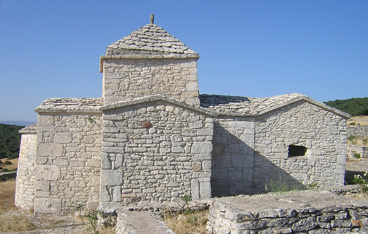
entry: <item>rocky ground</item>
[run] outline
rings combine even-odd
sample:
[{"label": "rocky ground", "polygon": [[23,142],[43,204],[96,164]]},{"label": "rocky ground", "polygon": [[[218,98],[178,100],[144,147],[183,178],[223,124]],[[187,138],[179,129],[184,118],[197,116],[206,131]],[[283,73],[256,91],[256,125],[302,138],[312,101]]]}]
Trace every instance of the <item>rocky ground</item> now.
[{"label": "rocky ground", "polygon": [[12,216],[12,212],[16,213],[16,215],[22,215],[27,218],[28,218],[31,223],[35,226],[33,230],[20,232],[10,232],[11,233],[19,233],[32,234],[45,233],[62,234],[71,233],[82,234],[87,233],[86,224],[83,224],[81,220],[71,215],[52,215],[38,214],[34,215],[29,212],[24,212],[17,210],[8,213]]}]

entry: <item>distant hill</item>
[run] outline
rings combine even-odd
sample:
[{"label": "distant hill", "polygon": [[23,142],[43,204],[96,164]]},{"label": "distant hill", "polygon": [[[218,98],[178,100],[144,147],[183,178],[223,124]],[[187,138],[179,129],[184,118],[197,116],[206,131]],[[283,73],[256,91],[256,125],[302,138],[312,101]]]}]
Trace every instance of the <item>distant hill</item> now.
[{"label": "distant hill", "polygon": [[23,126],[0,124],[0,158],[14,158],[18,157],[19,153],[20,138],[20,134],[18,132]]},{"label": "distant hill", "polygon": [[26,126],[36,123],[34,120],[34,122],[30,121],[0,121],[0,124],[14,125],[21,126]]},{"label": "distant hill", "polygon": [[354,98],[343,100],[339,100],[324,102],[326,104],[330,106],[350,114],[353,116],[366,115],[368,115],[368,97],[364,97],[366,98]]}]

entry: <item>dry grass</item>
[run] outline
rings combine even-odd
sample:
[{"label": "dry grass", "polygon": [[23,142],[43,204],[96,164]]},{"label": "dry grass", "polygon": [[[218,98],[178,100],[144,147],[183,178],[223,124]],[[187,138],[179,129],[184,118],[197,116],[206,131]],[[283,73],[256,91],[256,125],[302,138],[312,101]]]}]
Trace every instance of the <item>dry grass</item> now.
[{"label": "dry grass", "polygon": [[18,211],[14,205],[15,189],[15,180],[9,180],[1,183],[0,184],[0,218],[1,222],[0,223],[0,232],[17,232],[31,230],[35,228],[34,226],[27,217],[24,213]]},{"label": "dry grass", "polygon": [[30,221],[27,216],[19,212],[15,211],[9,211],[1,214],[0,215],[0,221],[1,219],[0,226],[0,232],[19,232],[36,229],[35,228],[35,227]]},{"label": "dry grass", "polygon": [[347,122],[348,125],[352,123],[354,123],[356,125],[364,126],[368,125],[368,116],[353,116],[355,117],[351,117]]},{"label": "dry grass", "polygon": [[6,211],[13,210],[17,209],[16,208],[14,204],[15,190],[15,180],[7,180],[9,181],[1,182],[0,185],[0,214],[1,214]]},{"label": "dry grass", "polygon": [[200,211],[190,212],[186,214],[178,214],[168,213],[164,214],[164,218],[166,225],[172,229],[176,234],[183,234],[192,233],[205,234],[206,232],[206,224],[208,220],[208,216],[209,212],[208,210],[202,210],[204,211]]},{"label": "dry grass", "polygon": [[[58,215],[54,216],[48,214],[44,215],[34,215],[28,211],[21,210],[16,208],[14,204],[15,192],[15,180],[7,180],[9,181],[0,182],[0,233],[5,232],[20,232],[37,229],[38,230],[53,230],[56,228],[61,228],[61,230],[63,226],[69,226],[72,222],[76,229],[73,229],[73,233],[89,233],[87,232],[81,232],[80,229],[84,230],[87,225],[81,225],[81,221],[77,221],[71,216],[62,216]],[[99,234],[114,234],[115,231],[114,227],[104,228],[100,230]]]},{"label": "dry grass", "polygon": [[[116,232],[115,227],[105,227],[107,228],[103,228],[98,231],[98,234],[116,234]],[[89,234],[92,232],[83,231],[85,232],[78,233],[81,234]]]},{"label": "dry grass", "polygon": [[368,146],[368,137],[355,137],[347,140],[348,144],[352,145],[363,146]]},{"label": "dry grass", "polygon": [[[0,159],[3,163],[3,164],[0,164],[0,166],[2,169],[0,169],[0,171],[1,173],[3,169],[13,170],[17,168],[18,160],[18,158],[12,159],[11,159],[4,158]],[[4,164],[4,162],[7,162],[5,161],[9,161],[13,164],[9,165]]]}]

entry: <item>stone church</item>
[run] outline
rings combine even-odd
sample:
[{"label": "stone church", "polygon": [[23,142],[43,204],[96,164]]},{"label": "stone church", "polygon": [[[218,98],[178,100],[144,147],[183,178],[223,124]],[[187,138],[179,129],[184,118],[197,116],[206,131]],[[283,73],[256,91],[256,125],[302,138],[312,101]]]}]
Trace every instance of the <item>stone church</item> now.
[{"label": "stone church", "polygon": [[345,171],[347,114],[300,94],[291,94],[262,98],[199,94],[197,71],[198,54],[152,21],[106,48],[106,54],[100,57],[100,70],[102,74],[102,98],[54,98],[45,100],[35,110],[38,114],[38,122],[21,130],[22,136],[16,188],[16,206],[32,210],[37,213],[66,213],[76,204],[82,204],[89,209],[106,208],[145,202],[160,202],[169,201],[188,194],[194,199],[241,194],[252,194],[264,191],[270,182],[282,180],[297,186],[306,186],[313,183],[323,186],[343,185]]}]

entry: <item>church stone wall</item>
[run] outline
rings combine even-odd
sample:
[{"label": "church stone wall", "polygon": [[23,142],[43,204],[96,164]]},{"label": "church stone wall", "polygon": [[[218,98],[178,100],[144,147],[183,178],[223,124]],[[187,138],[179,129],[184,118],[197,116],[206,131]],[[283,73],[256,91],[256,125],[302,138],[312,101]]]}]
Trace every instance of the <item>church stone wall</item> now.
[{"label": "church stone wall", "polygon": [[32,131],[20,131],[21,135],[21,141],[17,172],[16,183],[15,206],[25,209],[32,209],[34,205],[35,185],[35,169],[37,141],[37,134],[36,130]]},{"label": "church stone wall", "polygon": [[103,88],[104,104],[109,104],[121,101],[129,101],[138,98],[150,95],[158,94],[184,102],[191,105],[199,106],[199,97],[197,74],[197,66],[196,59],[105,59],[103,67]]},{"label": "church stone wall", "polygon": [[202,198],[211,196],[210,178],[211,174],[211,160],[213,125],[213,119],[206,114],[177,105],[161,101],[154,101],[115,109],[105,110],[103,120],[102,167],[101,176],[101,205],[105,207],[121,204],[127,205],[141,201],[158,202],[169,201],[180,196],[189,195],[194,199]]},{"label": "church stone wall", "polygon": [[80,204],[90,209],[96,209],[98,204],[99,196],[99,178],[101,162],[100,162],[101,132],[101,114],[96,113],[92,114],[82,113],[39,113],[37,132],[38,143],[35,172],[35,181],[36,179],[34,208],[36,213],[59,213],[71,210],[73,206]]},{"label": "church stone wall", "polygon": [[250,194],[252,189],[254,148],[254,119],[251,118],[229,117],[227,118],[215,119],[214,130],[213,149],[213,157],[212,176],[211,180],[212,186],[212,196],[226,196],[238,194]]},{"label": "church stone wall", "polygon": [[[316,182],[319,186],[344,185],[344,179],[346,152],[346,119],[305,101],[299,101],[299,102],[289,105],[263,115],[256,119],[255,134],[255,146],[254,183],[258,190],[264,190],[266,185],[272,180],[273,182],[282,181],[293,183],[297,186],[302,185],[306,185]],[[288,157],[288,149],[290,145],[307,147],[306,156]]]}]

